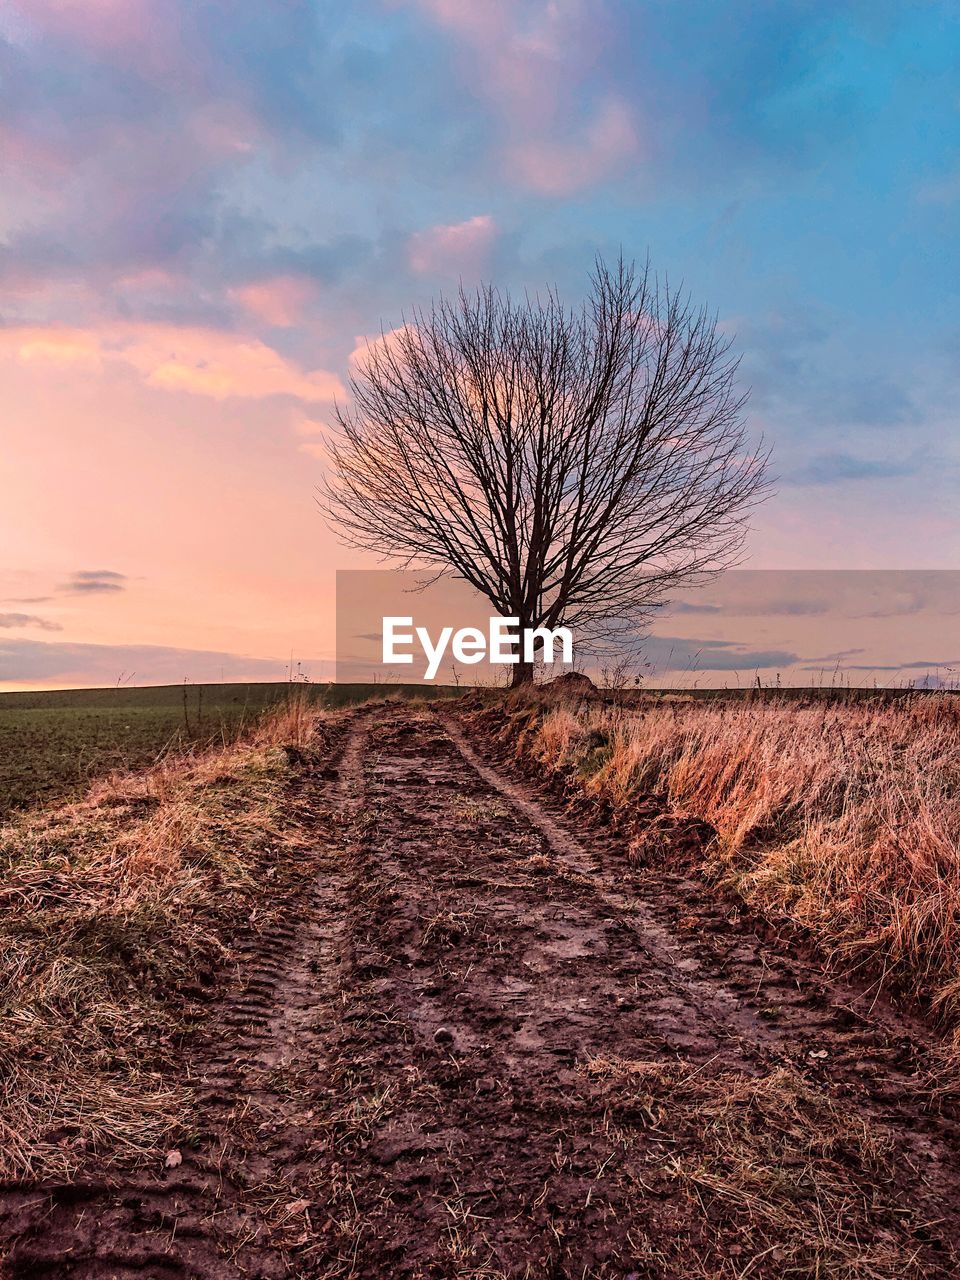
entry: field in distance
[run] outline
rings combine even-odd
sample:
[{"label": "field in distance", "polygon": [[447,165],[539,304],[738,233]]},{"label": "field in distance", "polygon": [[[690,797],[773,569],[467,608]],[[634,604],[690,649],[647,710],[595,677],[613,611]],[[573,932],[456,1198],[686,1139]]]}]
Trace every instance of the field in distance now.
[{"label": "field in distance", "polygon": [[232,737],[257,718],[262,711],[296,693],[323,707],[336,708],[405,690],[417,696],[451,696],[458,691],[452,688],[379,684],[292,685],[286,682],[261,682],[0,693],[0,818],[18,809],[46,804],[81,793],[90,780],[116,769],[138,769],[150,764],[165,752]]}]

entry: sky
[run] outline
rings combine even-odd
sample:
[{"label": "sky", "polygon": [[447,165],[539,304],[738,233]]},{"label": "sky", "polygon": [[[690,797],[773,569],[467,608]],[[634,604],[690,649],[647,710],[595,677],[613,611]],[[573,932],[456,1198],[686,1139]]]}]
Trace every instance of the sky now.
[{"label": "sky", "polygon": [[[350,5],[274,0],[7,0],[0,15],[0,494],[0,688],[283,677],[292,657],[319,678],[335,656],[334,572],[373,563],[343,549],[315,507],[324,433],[356,352],[418,303],[484,279],[515,291],[555,285],[572,304],[584,296],[596,254],[643,258],[714,310],[741,356],[751,430],[772,445],[776,492],[755,515],[744,565],[751,569],[949,570],[960,564],[958,397],[960,373],[960,16],[954,3],[704,3],[682,0],[361,0]],[[943,601],[913,610],[919,628],[887,665],[958,657],[930,649]],[[800,660],[854,646],[823,634],[788,647]],[[717,642],[702,611],[685,640]],[[740,613],[738,642],[755,648],[750,614]]]}]

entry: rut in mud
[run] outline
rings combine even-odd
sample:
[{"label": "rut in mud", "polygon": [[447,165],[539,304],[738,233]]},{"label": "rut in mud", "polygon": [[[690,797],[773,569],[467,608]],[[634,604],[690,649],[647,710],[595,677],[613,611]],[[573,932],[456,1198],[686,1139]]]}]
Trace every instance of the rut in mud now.
[{"label": "rut in mud", "polygon": [[400,705],[357,712],[337,753],[308,780],[321,858],[316,894],[267,938],[248,938],[235,989],[184,1060],[196,1083],[198,1123],[176,1168],[132,1171],[102,1166],[72,1188],[8,1188],[0,1206],[9,1277],[464,1277],[949,1276],[960,1270],[960,1135],[943,1098],[935,1109],[929,1088],[936,1039],[863,990],[828,979],[813,961],[761,940],[726,906],[681,878],[632,869],[614,838],[582,829],[477,754],[455,722]]}]

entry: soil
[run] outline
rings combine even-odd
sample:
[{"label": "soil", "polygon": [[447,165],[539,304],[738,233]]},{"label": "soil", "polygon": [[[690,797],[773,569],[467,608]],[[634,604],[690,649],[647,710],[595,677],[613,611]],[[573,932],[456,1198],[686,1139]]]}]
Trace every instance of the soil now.
[{"label": "soil", "polygon": [[7,1280],[41,1277],[266,1280],[282,1277],[566,1278],[717,1277],[945,1277],[960,1274],[960,1128],[954,1097],[940,1086],[943,1046],[925,1022],[879,999],[875,990],[832,976],[795,940],[774,934],[679,873],[637,866],[625,844],[519,777],[451,713],[397,704],[354,712],[335,755],[303,779],[316,834],[319,872],[315,890],[266,935],[240,931],[234,982],[183,1051],[196,1102],[179,1146],[134,1169],[101,1156],[71,1185],[6,1186],[0,1194],[0,1237]]}]

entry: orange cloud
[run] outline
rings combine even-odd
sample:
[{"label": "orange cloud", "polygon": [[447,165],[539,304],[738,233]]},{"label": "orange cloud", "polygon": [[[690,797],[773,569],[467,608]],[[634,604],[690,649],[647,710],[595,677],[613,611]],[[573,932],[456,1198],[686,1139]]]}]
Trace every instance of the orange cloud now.
[{"label": "orange cloud", "polygon": [[419,274],[459,275],[472,277],[478,275],[486,261],[497,233],[496,221],[489,215],[478,215],[456,224],[439,224],[411,236],[408,245],[408,258],[412,270]]},{"label": "orange cloud", "polygon": [[344,390],[338,375],[323,369],[304,371],[259,339],[205,328],[139,324],[94,331],[53,326],[46,327],[14,326],[0,331],[0,355],[22,364],[45,363],[74,369],[96,370],[113,365],[134,369],[147,385],[222,400],[233,397],[253,399],[282,395],[313,401],[330,401]]},{"label": "orange cloud", "polygon": [[99,370],[102,364],[102,353],[100,338],[91,331],[61,327],[23,327],[15,326],[0,331],[0,352],[13,356],[22,364],[48,364]]}]

